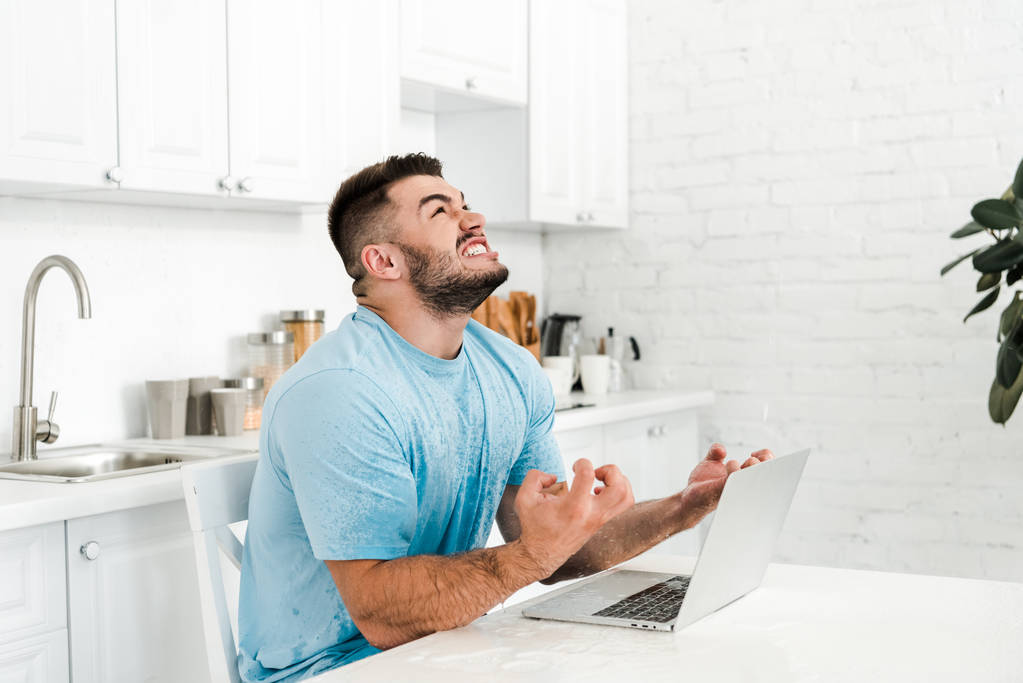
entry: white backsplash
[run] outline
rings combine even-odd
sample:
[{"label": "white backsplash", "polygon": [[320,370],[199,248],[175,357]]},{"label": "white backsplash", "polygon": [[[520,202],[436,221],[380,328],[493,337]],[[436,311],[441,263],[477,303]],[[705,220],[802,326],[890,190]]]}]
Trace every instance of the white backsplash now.
[{"label": "white backsplash", "polygon": [[[54,270],[44,277],[38,299],[36,326],[34,404],[44,411],[51,389],[60,391],[55,419],[63,432],[59,441],[48,449],[147,434],[143,380],[203,375],[236,376],[245,370],[245,333],[273,327],[280,308],[325,308],[327,329],[333,329],[355,306],[348,277],[326,233],[324,212],[301,215],[200,210],[4,197],[0,199],[0,343],[0,455],[10,451],[12,411],[19,398],[22,304],[26,281],[34,265],[46,255],[58,253],[72,258],[83,271],[91,292],[93,319],[77,320],[74,292],[67,274]],[[515,288],[540,293],[542,282],[540,235],[490,229],[489,236],[513,274],[499,293]]]}]

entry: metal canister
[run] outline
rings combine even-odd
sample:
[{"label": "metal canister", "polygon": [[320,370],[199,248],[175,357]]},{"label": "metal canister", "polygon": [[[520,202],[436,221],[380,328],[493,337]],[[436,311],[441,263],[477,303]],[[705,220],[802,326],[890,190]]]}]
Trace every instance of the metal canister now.
[{"label": "metal canister", "polygon": [[262,378],[264,382],[263,393],[263,399],[274,384],[294,362],[294,335],[289,331],[277,330],[279,331],[251,333],[247,335],[247,343],[249,351],[249,376]]},{"label": "metal canister", "polygon": [[264,380],[260,377],[243,377],[241,378],[227,379],[222,382],[226,388],[241,388],[246,390],[246,404],[243,422],[243,429],[248,430],[260,429],[262,409],[264,398]]}]

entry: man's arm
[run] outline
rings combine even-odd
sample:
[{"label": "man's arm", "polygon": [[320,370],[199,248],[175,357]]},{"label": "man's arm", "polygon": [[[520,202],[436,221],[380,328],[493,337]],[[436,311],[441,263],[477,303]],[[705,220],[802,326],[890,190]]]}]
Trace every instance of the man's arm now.
[{"label": "man's arm", "polygon": [[[741,468],[748,467],[773,457],[769,450],[757,451],[740,466],[737,461],[726,461],[726,450],[719,444],[713,444],[705,459],[699,463],[690,476],[686,489],[667,497],[635,504],[599,529],[586,543],[551,575],[542,579],[540,583],[549,584],[568,579],[578,578],[609,568],[634,557],[675,534],[693,527],[716,507],[728,475]],[[517,539],[520,531],[513,504],[517,487],[508,486],[498,509],[497,522],[505,540]]]},{"label": "man's arm", "polygon": [[[388,560],[354,560],[326,561],[342,599],[357,628],[372,645],[385,650],[436,631],[454,628],[471,622],[523,586],[550,575],[572,555],[603,525],[633,504],[629,483],[611,466],[594,470],[587,460],[579,460],[575,467],[575,479],[569,493],[555,496],[542,490],[556,482],[556,477],[533,469],[527,474],[515,497],[513,506],[520,532],[516,539],[506,545],[449,556],[420,555]],[[593,492],[594,479],[599,479],[606,485]]]},{"label": "man's arm", "polygon": [[386,561],[368,560],[326,561],[344,603],[360,632],[376,648],[387,649],[435,632],[469,624],[518,589],[542,577],[543,572],[518,540],[505,545],[449,556],[418,555]]}]

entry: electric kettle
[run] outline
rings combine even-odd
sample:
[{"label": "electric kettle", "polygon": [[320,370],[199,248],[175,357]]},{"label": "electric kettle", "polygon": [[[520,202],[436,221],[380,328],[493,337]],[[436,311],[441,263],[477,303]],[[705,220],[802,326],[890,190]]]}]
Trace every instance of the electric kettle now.
[{"label": "electric kettle", "polygon": [[543,321],[541,328],[541,357],[556,356],[575,356],[576,348],[580,342],[580,325],[581,315],[563,314],[553,313]]}]

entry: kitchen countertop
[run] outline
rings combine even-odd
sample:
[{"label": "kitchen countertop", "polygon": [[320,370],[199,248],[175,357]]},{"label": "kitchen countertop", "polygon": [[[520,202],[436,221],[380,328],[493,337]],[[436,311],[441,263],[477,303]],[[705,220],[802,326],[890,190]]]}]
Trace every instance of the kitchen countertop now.
[{"label": "kitchen countertop", "polygon": [[[1019,682],[1023,661],[1023,584],[792,565],[770,565],[761,588],[683,630],[670,633],[526,619],[519,614],[525,603],[490,613],[465,627],[432,635],[309,679],[318,683],[378,680],[414,680],[420,683],[453,683],[481,681],[546,681],[590,683],[594,681],[699,681],[703,683],[888,681]],[[694,558],[646,554],[626,564],[635,569],[689,573]]]},{"label": "kitchen countertop", "polygon": [[[0,531],[172,501],[182,499],[180,472],[175,469],[84,483],[46,483],[0,479]],[[630,391],[601,397],[573,394],[569,402],[595,403],[595,406],[557,412],[554,433],[649,415],[710,405],[713,401],[713,392],[643,391]],[[258,452],[258,431],[250,431],[236,437],[198,436],[158,440],[143,438],[104,442],[104,445],[214,446]],[[44,458],[49,451],[56,455],[64,448],[41,451]]]},{"label": "kitchen countertop", "polygon": [[[178,468],[146,474],[139,474],[85,483],[49,483],[0,479],[0,531],[179,500],[183,500],[181,477]],[[153,439],[145,438],[103,442],[105,446],[131,445],[142,446],[149,444],[161,446],[211,446],[249,451],[257,458],[258,448],[258,431],[251,431],[235,437],[191,436],[180,439]],[[52,449],[56,456],[58,452],[67,449]]]},{"label": "kitchen countertop", "polygon": [[554,433],[617,421],[639,418],[653,414],[705,407],[714,403],[714,395],[713,391],[691,392],[651,391],[630,391],[618,393],[612,393],[596,397],[579,392],[571,394],[567,400],[558,400],[557,406],[580,403],[593,405],[589,407],[566,410],[557,410],[553,429]]}]

